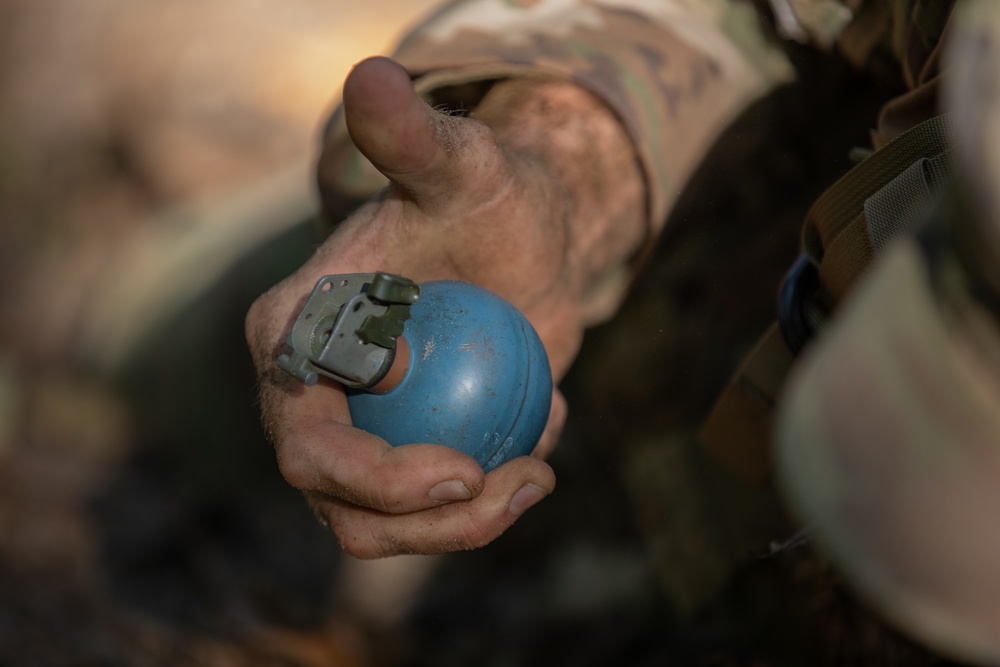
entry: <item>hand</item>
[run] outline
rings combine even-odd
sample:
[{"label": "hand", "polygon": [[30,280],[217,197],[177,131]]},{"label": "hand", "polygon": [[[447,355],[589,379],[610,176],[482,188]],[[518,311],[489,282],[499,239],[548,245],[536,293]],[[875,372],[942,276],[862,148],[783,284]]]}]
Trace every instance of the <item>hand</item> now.
[{"label": "hand", "polygon": [[329,525],[347,552],[362,559],[404,553],[433,553],[478,547],[495,539],[527,509],[554,489],[555,475],[542,458],[554,445],[566,414],[565,400],[555,391],[547,430],[534,456],[514,459],[486,475],[470,457],[440,445],[416,444],[393,448],[379,438],[352,427],[342,386],[324,381],[308,389],[276,368],[275,355],[314,284],[324,274],[384,271],[401,274],[415,280],[456,279],[476,283],[507,298],[531,320],[547,349],[556,380],[564,374],[577,351],[585,324],[592,317],[587,294],[597,292],[636,249],[644,237],[642,182],[626,138],[613,117],[599,102],[571,83],[499,83],[477,109],[478,120],[435,113],[414,94],[408,75],[390,59],[374,58],[357,65],[344,86],[344,113],[352,141],[390,181],[388,189],[347,218],[303,267],[257,300],[247,316],[247,338],[259,373],[263,419],[275,444],[280,471],[291,484],[303,491],[319,517]]}]

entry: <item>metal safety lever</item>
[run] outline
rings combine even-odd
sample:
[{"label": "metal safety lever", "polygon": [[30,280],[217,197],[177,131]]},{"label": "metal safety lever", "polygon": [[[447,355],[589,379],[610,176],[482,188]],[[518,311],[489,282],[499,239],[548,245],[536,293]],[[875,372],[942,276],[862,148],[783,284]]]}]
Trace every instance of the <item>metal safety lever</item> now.
[{"label": "metal safety lever", "polygon": [[278,366],[309,386],[316,385],[320,374],[351,388],[364,389],[374,386],[387,374],[395,356],[396,338],[402,334],[406,320],[410,318],[410,307],[419,300],[420,288],[416,283],[404,277],[386,273],[324,275],[317,283],[296,320],[286,342],[291,351],[277,356]]}]

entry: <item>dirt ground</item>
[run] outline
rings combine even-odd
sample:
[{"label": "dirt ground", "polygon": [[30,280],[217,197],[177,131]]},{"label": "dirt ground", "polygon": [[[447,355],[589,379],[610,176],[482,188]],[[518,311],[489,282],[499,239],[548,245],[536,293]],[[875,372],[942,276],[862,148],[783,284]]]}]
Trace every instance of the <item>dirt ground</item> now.
[{"label": "dirt ground", "polygon": [[[333,665],[346,667],[384,665],[905,665],[946,664],[889,631],[854,602],[808,547],[771,560],[748,555],[734,579],[695,612],[679,607],[670,583],[689,576],[656,533],[661,509],[647,494],[683,483],[661,445],[699,412],[768,318],[774,286],[796,251],[798,221],[811,198],[846,166],[847,149],[863,140],[878,91],[852,88],[835,69],[824,91],[797,87],[757,109],[729,135],[723,151],[699,174],[655,260],[617,322],[593,333],[565,387],[573,415],[554,461],[560,489],[494,545],[475,553],[363,563],[347,559],[279,475],[257,420],[252,373],[242,336],[242,317],[254,297],[303,262],[318,241],[310,174],[317,131],[353,61],[388,49],[401,27],[435,3],[424,0],[384,0],[366,5],[326,0],[94,0],[78,4],[44,0],[0,1],[0,665]],[[846,107],[857,122],[837,122],[821,143],[806,128]],[[701,539],[701,513],[679,518],[693,528],[669,540]],[[819,631],[796,633],[804,617]]]}]

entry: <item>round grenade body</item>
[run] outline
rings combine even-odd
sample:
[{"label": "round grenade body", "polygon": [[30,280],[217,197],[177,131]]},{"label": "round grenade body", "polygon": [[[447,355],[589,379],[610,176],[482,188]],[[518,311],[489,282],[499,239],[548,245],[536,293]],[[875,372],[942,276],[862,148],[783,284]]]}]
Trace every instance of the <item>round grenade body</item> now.
[{"label": "round grenade body", "polygon": [[400,383],[384,394],[350,391],[347,397],[353,425],[388,440],[394,446],[410,443],[430,443],[450,446],[472,456],[487,472],[510,459],[531,453],[548,421],[552,387],[551,373],[545,349],[530,323],[514,306],[491,292],[466,282],[437,281],[421,284],[419,301],[412,306],[403,334],[410,348],[408,367]]}]

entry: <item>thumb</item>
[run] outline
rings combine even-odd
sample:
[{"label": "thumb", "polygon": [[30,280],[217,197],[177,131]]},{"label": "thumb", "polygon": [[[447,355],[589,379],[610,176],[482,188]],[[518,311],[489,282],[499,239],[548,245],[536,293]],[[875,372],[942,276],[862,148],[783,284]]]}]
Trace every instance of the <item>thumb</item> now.
[{"label": "thumb", "polygon": [[504,162],[489,129],[476,121],[444,115],[433,110],[417,96],[407,73],[399,63],[384,57],[373,57],[356,64],[345,82],[343,97],[345,119],[352,141],[377,169],[398,186],[427,213],[442,213],[442,206],[457,205],[455,194],[462,186],[478,183],[492,190],[497,185],[495,178]]}]

